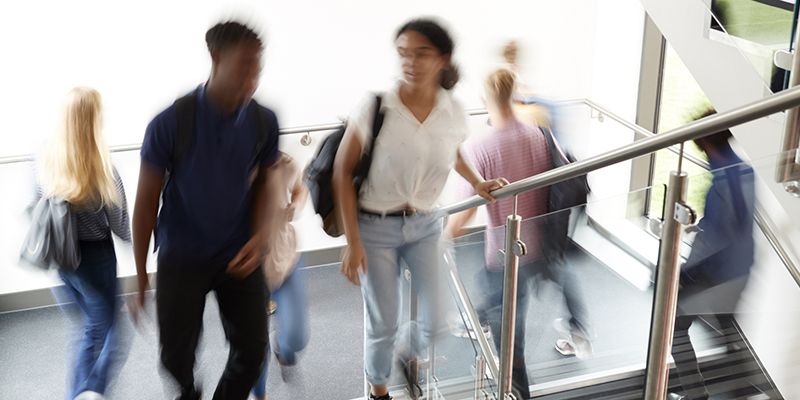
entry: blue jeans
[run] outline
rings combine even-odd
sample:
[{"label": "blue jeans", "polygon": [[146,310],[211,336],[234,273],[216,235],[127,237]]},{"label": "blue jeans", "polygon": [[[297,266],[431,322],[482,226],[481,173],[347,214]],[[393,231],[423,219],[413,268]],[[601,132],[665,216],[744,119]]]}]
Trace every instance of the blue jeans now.
[{"label": "blue jeans", "polygon": [[71,374],[68,378],[69,388],[67,394],[69,400],[85,391],[93,391],[101,394],[105,392],[110,372],[117,362],[118,343],[115,322],[118,313],[117,292],[117,262],[112,240],[92,242],[80,242],[81,263],[75,271],[60,270],[59,274],[65,285],[66,291],[79,309],[83,318],[82,334],[78,344]]},{"label": "blue jeans", "polygon": [[[305,284],[304,273],[300,268],[303,260],[299,260],[293,271],[282,285],[272,293],[272,298],[277,304],[276,316],[277,320],[277,349],[273,349],[282,364],[287,365],[294,365],[296,361],[296,353],[304,349],[308,343],[309,339],[307,298]],[[269,356],[267,355],[261,375],[252,390],[252,394],[257,397],[264,397],[266,393],[266,384],[268,373],[268,364]]]},{"label": "blue jeans", "polygon": [[[440,328],[443,314],[441,297],[442,272],[443,249],[441,243],[442,220],[435,214],[418,214],[406,217],[384,217],[359,214],[360,233],[366,253],[367,273],[360,276],[362,292],[366,309],[365,370],[369,384],[385,385],[390,377],[394,351],[409,356],[420,355]],[[411,279],[419,300],[420,317],[417,323],[402,331],[404,336],[400,344],[409,348],[396,349],[395,344],[401,313],[401,295],[400,291],[401,261],[405,262],[411,272]],[[421,327],[418,333],[417,326]]]}]

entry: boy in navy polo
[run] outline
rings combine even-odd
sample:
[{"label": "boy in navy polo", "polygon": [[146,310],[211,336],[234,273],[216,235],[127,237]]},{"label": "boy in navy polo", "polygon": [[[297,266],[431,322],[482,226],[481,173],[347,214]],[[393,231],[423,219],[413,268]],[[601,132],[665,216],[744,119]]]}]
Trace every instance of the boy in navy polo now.
[{"label": "boy in navy polo", "polygon": [[278,158],[278,124],[274,113],[250,100],[258,85],[263,47],[261,39],[251,28],[236,22],[224,22],[214,26],[205,35],[212,62],[211,75],[207,82],[156,116],[147,127],[141,151],[141,165],[133,221],[133,243],[139,286],[137,301],[140,310],[144,305],[147,285],[146,262],[151,233],[155,233],[158,266],[156,300],[160,337],[162,364],[180,386],[180,399],[200,399],[193,375],[196,348],[201,330],[206,294],[215,291],[224,330],[230,343],[230,356],[213,398],[244,400],[258,377],[264,361],[266,342],[265,288],[261,264],[267,239],[265,228],[274,214],[271,198],[269,168]]}]

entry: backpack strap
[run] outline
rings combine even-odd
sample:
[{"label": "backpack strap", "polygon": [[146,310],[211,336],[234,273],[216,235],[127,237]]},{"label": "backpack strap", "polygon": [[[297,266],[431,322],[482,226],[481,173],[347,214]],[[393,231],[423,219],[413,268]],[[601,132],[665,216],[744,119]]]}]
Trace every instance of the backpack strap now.
[{"label": "backpack strap", "polygon": [[372,138],[373,142],[373,146],[370,146],[371,150],[374,146],[374,142],[378,135],[382,127],[384,119],[384,114],[381,110],[382,100],[382,93],[375,93],[375,106],[373,114]]},{"label": "backpack strap", "polygon": [[254,99],[250,100],[254,103],[253,111],[255,114],[257,135],[256,140],[255,155],[258,158],[266,145],[269,132],[269,126],[262,106]]},{"label": "backpack strap", "polygon": [[[185,156],[188,152],[191,146],[194,130],[196,111],[196,90],[174,101],[177,118],[177,133],[175,139],[175,146],[173,151],[169,169],[173,169]],[[258,156],[263,150],[267,141],[269,130],[268,123],[261,106],[253,99],[254,105],[254,110],[256,121],[257,137],[255,149],[255,155]]]},{"label": "backpack strap", "polygon": [[190,146],[195,124],[196,106],[196,90],[176,100],[174,104],[175,105],[177,120],[177,133],[175,139],[175,146],[172,153],[172,157],[170,169],[174,168],[181,161],[188,151]]},{"label": "backpack strap", "polygon": [[356,194],[360,192],[361,185],[368,179],[375,147],[375,142],[381,130],[384,118],[384,114],[381,110],[382,98],[382,94],[376,93],[375,96],[375,105],[373,115],[372,136],[372,144],[368,147],[368,151],[363,155],[354,172],[354,182],[356,190]]},{"label": "backpack strap", "polygon": [[[561,161],[564,165],[568,164],[572,162],[567,155],[563,150],[553,134],[551,130],[545,127],[539,127],[546,139],[552,150],[551,153],[551,159],[554,156],[558,156]],[[555,160],[553,159],[553,163],[555,164]]]}]

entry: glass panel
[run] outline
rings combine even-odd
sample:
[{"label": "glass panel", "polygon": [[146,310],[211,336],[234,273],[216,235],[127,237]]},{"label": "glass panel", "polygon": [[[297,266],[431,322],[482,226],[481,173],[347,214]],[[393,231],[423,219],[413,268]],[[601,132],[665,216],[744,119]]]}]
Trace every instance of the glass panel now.
[{"label": "glass panel", "polygon": [[[648,189],[592,202],[586,205],[522,221],[522,239],[529,253],[521,259],[518,310],[520,331],[515,341],[525,356],[516,364],[528,366],[515,371],[518,388],[524,387],[526,380],[533,388],[533,396],[551,394],[556,386],[569,383],[576,389],[589,384],[589,378],[599,376],[620,378],[633,371],[640,371],[644,366],[647,349],[652,301],[651,277],[658,250],[658,241],[640,214],[630,213],[630,209],[642,205],[652,190]],[[502,301],[502,267],[497,251],[504,241],[504,226],[458,239],[453,247],[456,267],[484,327],[490,334],[498,355]],[[462,321],[455,331],[468,337],[469,331]],[[471,356],[477,344],[463,346],[462,353]]]},{"label": "glass panel", "polygon": [[[488,399],[495,399],[497,388],[488,366],[480,364],[487,362],[478,342],[478,334],[488,339],[487,344],[493,347],[491,335],[480,313],[485,300],[481,288],[481,277],[479,273],[483,268],[484,232],[477,232],[455,238],[447,249],[444,259],[444,268],[447,274],[448,297],[446,301],[445,316],[447,332],[435,346],[435,363],[433,371],[439,394],[447,393],[447,398],[464,398],[459,396],[471,397],[477,391]],[[470,311],[479,317],[479,331],[474,330],[468,315]],[[476,389],[476,379],[482,383]],[[479,362],[478,357],[484,359]]]},{"label": "glass panel", "polygon": [[559,226],[569,222],[569,235],[563,243],[563,258],[551,250],[542,252],[544,258],[530,263],[531,292],[527,324],[525,357],[531,382],[545,394],[548,387],[568,382],[580,382],[598,374],[611,377],[620,372],[643,367],[646,359],[652,302],[651,275],[658,253],[658,240],[651,234],[641,214],[628,212],[639,207],[653,191],[648,188],[625,195],[590,201],[587,205],[524,221],[522,229],[526,232],[537,229],[546,237],[541,240],[553,240]]},{"label": "glass panel", "polygon": [[[724,157],[714,156],[714,164],[727,166],[689,177],[689,185],[702,187],[704,215],[697,224],[685,228],[684,241],[691,244],[682,250],[683,259],[672,355],[675,364],[669,385],[670,391],[694,398],[709,393],[714,398],[782,398],[771,376],[772,371],[780,374],[784,367],[797,365],[796,360],[773,370],[762,362],[763,356],[773,356],[774,341],[776,334],[761,330],[765,323],[773,327],[784,319],[767,310],[771,307],[779,307],[787,299],[775,299],[770,293],[783,288],[782,295],[796,298],[800,296],[797,284],[788,274],[786,266],[767,239],[765,225],[758,221],[770,219],[761,205],[763,201],[756,198],[757,174],[762,171],[771,172],[777,159],[774,154],[745,164],[727,152]],[[769,276],[783,276],[776,279]]]}]

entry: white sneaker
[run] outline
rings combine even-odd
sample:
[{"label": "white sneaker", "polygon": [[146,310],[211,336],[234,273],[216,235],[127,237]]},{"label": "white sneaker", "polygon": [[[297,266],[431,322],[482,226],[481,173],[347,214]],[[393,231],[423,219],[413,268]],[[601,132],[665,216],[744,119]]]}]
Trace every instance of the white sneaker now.
[{"label": "white sneaker", "polygon": [[565,356],[575,355],[578,359],[584,360],[592,357],[593,351],[591,340],[581,332],[572,328],[564,318],[559,318],[554,321],[554,326],[556,330],[561,336],[565,337],[556,341],[555,347],[558,352]]},{"label": "white sneaker", "polygon": [[81,392],[78,396],[76,396],[74,400],[103,400],[104,398],[105,397],[101,394],[93,391],[83,391],[85,392]]}]

